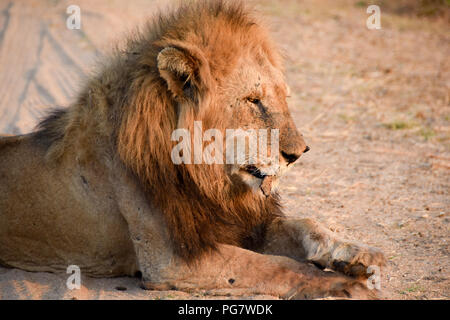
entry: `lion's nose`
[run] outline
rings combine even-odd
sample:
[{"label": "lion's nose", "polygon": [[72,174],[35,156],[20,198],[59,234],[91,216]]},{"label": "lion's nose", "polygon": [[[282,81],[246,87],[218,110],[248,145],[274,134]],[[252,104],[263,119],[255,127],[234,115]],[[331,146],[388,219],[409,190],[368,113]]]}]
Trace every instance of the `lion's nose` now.
[{"label": "lion's nose", "polygon": [[[289,164],[290,164],[296,161],[301,155],[300,153],[287,153],[283,151],[281,151],[283,158],[285,158],[288,163]],[[302,153],[305,153],[309,151],[310,149],[310,147],[308,146],[306,146]]]},{"label": "lion's nose", "polygon": [[290,164],[294,162],[299,158],[301,154],[295,153],[287,153],[283,151],[281,151],[283,158],[285,158],[289,165]]}]

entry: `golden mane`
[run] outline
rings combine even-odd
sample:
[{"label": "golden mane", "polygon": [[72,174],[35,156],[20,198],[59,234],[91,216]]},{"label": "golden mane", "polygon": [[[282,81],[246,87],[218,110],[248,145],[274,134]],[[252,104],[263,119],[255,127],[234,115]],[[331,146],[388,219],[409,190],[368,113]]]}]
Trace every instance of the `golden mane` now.
[{"label": "golden mane", "polygon": [[[282,215],[277,195],[272,195],[265,199],[255,195],[241,181],[232,181],[220,165],[174,165],[170,155],[174,144],[171,140],[171,132],[181,125],[192,130],[193,120],[201,119],[206,126],[219,128],[223,126],[219,110],[220,106],[209,105],[207,96],[232,69],[241,50],[255,50],[269,58],[272,64],[281,67],[281,60],[264,30],[248,12],[240,2],[218,0],[190,2],[167,14],[160,13],[138,34],[129,39],[125,50],[117,53],[98,75],[92,79],[82,92],[77,102],[67,110],[55,112],[40,124],[37,136],[48,146],[51,153],[61,157],[68,144],[83,141],[81,148],[92,149],[98,135],[108,137],[112,147],[102,146],[106,150],[112,149],[141,182],[152,204],[164,213],[176,253],[189,261],[208,250],[215,249],[218,243],[226,243],[255,249],[264,235],[267,226],[276,217]],[[195,52],[200,60],[207,61],[210,73],[201,76],[202,82],[197,84],[200,89],[195,95],[196,107],[180,115],[175,100],[158,71],[157,64],[158,53],[167,46],[188,49]]]}]

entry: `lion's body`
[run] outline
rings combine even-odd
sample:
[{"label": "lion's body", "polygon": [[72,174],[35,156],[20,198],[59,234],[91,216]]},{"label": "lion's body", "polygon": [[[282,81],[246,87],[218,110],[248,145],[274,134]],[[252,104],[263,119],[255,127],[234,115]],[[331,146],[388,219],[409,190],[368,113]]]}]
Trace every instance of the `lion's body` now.
[{"label": "lion's body", "polygon": [[87,274],[97,276],[132,275],[136,270],[135,254],[126,223],[118,208],[105,164],[98,162],[91,162],[89,166],[80,166],[69,156],[61,163],[49,163],[45,160],[46,148],[39,144],[34,133],[16,138],[1,138],[0,143],[0,261],[9,266],[34,271],[65,271],[70,264],[79,265]]},{"label": "lion's body", "polygon": [[[277,195],[271,185],[301,154],[309,149],[296,129],[286,104],[287,89],[283,76],[280,56],[264,30],[240,5],[216,0],[188,4],[171,14],[159,16],[143,33],[131,39],[124,51],[116,54],[85,86],[74,103],[65,110],[56,111],[41,123],[36,132],[22,136],[0,138],[0,263],[32,271],[64,271],[68,265],[78,265],[85,274],[96,276],[133,275],[137,270],[142,272],[144,285],[149,288],[212,289],[229,289],[239,293],[265,293],[285,297],[347,296],[363,289],[347,277],[327,274],[306,264],[307,259],[352,275],[365,274],[365,270],[354,270],[353,266],[366,266],[384,261],[382,254],[373,249],[335,238],[331,233],[308,219],[284,219]],[[175,165],[171,158],[171,133],[178,128],[193,129],[194,120],[202,120],[203,129],[216,128],[223,130],[231,128],[279,129],[282,160],[274,173],[269,173],[270,165],[260,162],[257,175],[251,167],[214,164]]]}]

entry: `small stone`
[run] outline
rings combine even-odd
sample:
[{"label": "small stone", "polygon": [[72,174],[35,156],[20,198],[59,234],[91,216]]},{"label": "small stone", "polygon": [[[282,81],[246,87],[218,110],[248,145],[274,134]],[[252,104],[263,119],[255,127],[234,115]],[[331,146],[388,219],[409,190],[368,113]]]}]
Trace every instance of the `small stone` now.
[{"label": "small stone", "polygon": [[396,225],[400,228],[404,227],[406,223],[404,222],[400,222]]}]

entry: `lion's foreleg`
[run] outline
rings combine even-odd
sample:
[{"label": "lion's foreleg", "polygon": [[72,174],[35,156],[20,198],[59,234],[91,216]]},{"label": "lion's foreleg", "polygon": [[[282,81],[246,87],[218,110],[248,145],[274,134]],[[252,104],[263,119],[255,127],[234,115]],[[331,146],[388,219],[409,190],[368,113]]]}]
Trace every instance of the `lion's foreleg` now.
[{"label": "lion's foreleg", "polygon": [[352,276],[370,276],[367,272],[368,267],[374,265],[381,266],[385,264],[385,258],[380,250],[352,241],[345,240],[336,236],[336,235],[312,219],[278,218],[269,227],[267,232],[266,239],[262,252],[270,254],[277,254],[287,256],[299,261],[310,261],[324,268],[328,268],[343,272]]},{"label": "lion's foreleg", "polygon": [[286,299],[304,299],[325,297],[329,296],[338,297],[366,298],[373,297],[372,293],[360,283],[341,275],[327,273],[307,264],[285,257],[261,254],[230,245],[218,245],[218,250],[206,253],[188,263],[174,254],[164,221],[160,215],[141,209],[136,215],[130,215],[127,219],[130,229],[130,233],[135,247],[139,268],[142,274],[144,288],[162,290],[180,290],[188,292],[202,291],[212,295],[248,295],[261,294],[272,295]]},{"label": "lion's foreleg", "polygon": [[146,288],[162,290],[175,289],[191,292],[201,290],[213,295],[246,295],[263,294],[276,296],[285,299],[305,299],[325,297],[329,296],[338,297],[369,298],[373,294],[364,286],[358,282],[337,274],[327,273],[307,264],[298,262],[286,257],[265,255],[228,245],[220,245],[217,251],[206,253],[195,261],[189,264],[176,257],[167,265],[160,265],[158,269],[152,268],[150,273],[144,272],[143,284]]}]

